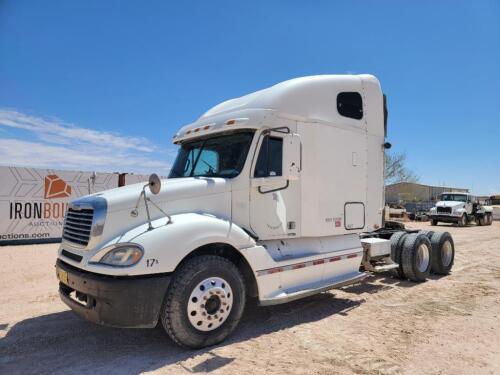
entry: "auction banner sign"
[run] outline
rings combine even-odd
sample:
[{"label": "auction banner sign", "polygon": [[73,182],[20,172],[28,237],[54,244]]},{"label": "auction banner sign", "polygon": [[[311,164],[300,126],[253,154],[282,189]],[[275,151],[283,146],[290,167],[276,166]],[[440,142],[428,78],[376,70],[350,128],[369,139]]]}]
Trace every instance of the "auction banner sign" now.
[{"label": "auction banner sign", "polygon": [[[118,187],[119,174],[115,173],[103,173],[12,167],[0,167],[0,244],[58,242],[61,238],[65,212],[70,201],[82,196],[101,191]],[[126,184],[147,181],[147,176],[139,175],[126,175]]]}]

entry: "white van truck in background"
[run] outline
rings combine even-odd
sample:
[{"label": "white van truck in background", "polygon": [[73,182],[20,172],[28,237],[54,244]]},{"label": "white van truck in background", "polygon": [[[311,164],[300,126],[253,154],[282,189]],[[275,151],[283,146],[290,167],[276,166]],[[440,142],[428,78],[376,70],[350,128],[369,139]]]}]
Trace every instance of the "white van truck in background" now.
[{"label": "white van truck in background", "polygon": [[402,278],[423,282],[431,272],[447,274],[453,265],[454,245],[449,233],[420,233],[384,224],[384,154],[387,114],[384,96],[377,78],[370,75],[325,75],[293,79],[245,96],[224,102],[209,110],[195,122],[182,128],[172,138],[180,149],[168,179],[160,180],[154,174],[146,186],[132,185],[87,196],[71,203],[68,210],[56,267],[62,300],[82,317],[100,324],[122,327],[154,327],[160,322],[173,340],[183,346],[197,348],[222,342],[234,329],[242,316],[247,296],[256,297],[261,305],[278,304],[361,281],[367,272],[389,271]]}]

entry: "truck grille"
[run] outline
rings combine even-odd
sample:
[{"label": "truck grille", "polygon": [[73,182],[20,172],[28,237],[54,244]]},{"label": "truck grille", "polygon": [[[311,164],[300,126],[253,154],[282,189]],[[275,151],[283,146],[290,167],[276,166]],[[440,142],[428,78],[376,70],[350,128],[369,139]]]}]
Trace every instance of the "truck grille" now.
[{"label": "truck grille", "polygon": [[451,214],[451,207],[437,207],[437,212],[440,213],[444,213]]},{"label": "truck grille", "polygon": [[72,208],[68,208],[68,210],[66,214],[62,237],[64,240],[80,245],[85,246],[89,243],[92,226],[94,211],[93,209],[84,209],[76,210]]}]

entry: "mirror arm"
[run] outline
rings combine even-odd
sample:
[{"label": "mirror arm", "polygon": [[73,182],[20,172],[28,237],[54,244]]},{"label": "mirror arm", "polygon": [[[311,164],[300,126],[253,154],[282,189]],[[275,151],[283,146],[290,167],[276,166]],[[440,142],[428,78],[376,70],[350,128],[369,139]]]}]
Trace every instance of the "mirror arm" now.
[{"label": "mirror arm", "polygon": [[143,189],[141,194],[143,195],[145,205],[146,213],[148,221],[148,230],[152,230],[153,228],[151,221],[150,213],[148,204],[149,198],[148,199],[146,195],[145,188],[146,186],[150,186],[149,185],[148,183]]},{"label": "mirror arm", "polygon": [[171,216],[168,214],[163,210],[154,202],[149,198],[147,198],[148,202],[150,202],[152,204],[161,212],[168,218],[166,225],[171,224],[172,222]]}]

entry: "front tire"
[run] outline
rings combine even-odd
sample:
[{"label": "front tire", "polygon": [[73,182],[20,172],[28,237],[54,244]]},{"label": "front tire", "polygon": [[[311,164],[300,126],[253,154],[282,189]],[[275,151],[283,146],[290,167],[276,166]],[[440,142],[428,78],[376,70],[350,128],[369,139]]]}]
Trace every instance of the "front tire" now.
[{"label": "front tire", "polygon": [[218,344],[231,334],[239,323],[244,310],[246,293],[243,278],[237,267],[231,262],[225,258],[212,255],[206,255],[193,258],[185,262],[175,273],[165,297],[161,312],[161,320],[164,328],[173,341],[182,346],[195,349]]},{"label": "front tire", "polygon": [[431,219],[431,226],[436,226],[438,223],[438,221],[434,219]]},{"label": "front tire", "polygon": [[458,221],[458,226],[461,227],[465,227],[467,224],[467,218],[466,214],[463,214]]}]

